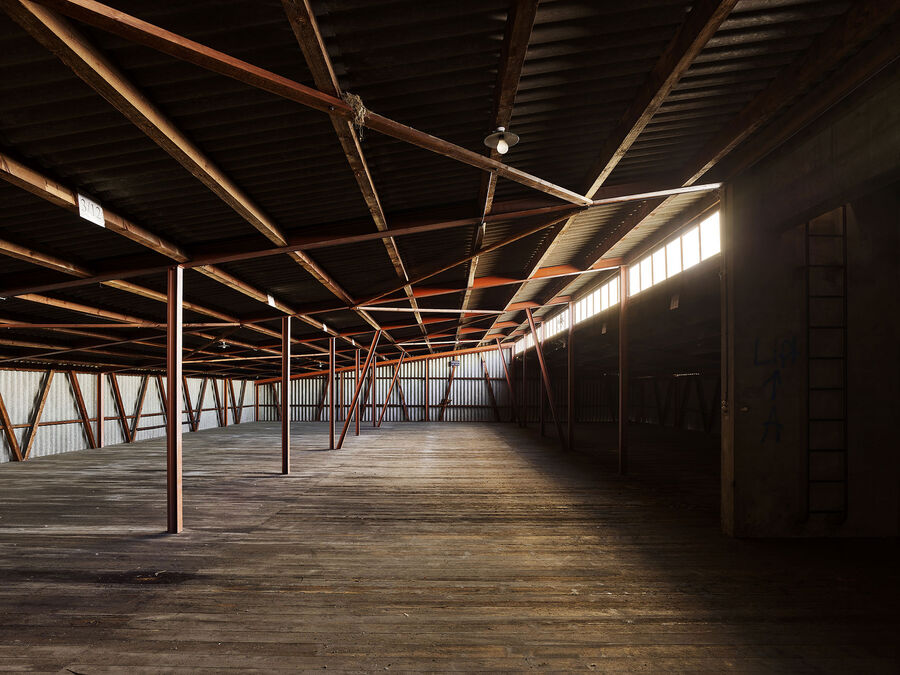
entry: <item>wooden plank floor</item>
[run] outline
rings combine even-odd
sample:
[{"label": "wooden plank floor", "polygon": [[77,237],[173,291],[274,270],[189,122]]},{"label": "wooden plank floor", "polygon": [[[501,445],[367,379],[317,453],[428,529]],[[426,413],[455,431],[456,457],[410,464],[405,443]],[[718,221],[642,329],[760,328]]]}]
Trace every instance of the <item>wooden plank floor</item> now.
[{"label": "wooden plank floor", "polygon": [[[562,456],[552,441],[507,424],[394,424],[349,440],[342,451],[322,451],[327,439],[325,425],[295,425],[294,475],[281,477],[277,425],[260,423],[190,434],[185,439],[185,534],[167,537],[164,530],[164,444],[159,440],[0,465],[0,670],[75,673],[315,670],[356,671],[525,670],[763,672],[898,672],[898,553],[896,541],[737,541],[721,536],[710,500],[685,498],[697,487],[687,477],[693,435],[678,436],[638,431],[634,477],[623,479],[609,473],[610,452]],[[666,463],[682,466],[676,482],[666,478]]]}]

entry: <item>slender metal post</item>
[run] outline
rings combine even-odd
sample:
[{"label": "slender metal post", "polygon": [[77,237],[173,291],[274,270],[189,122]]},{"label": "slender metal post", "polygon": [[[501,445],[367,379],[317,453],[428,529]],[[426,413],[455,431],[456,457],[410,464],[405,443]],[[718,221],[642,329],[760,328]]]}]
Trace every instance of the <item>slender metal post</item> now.
[{"label": "slender metal post", "polygon": [[260,421],[259,416],[259,399],[260,385],[255,383],[254,388],[254,421]]},{"label": "slender metal post", "polygon": [[335,372],[335,376],[337,380],[337,401],[336,406],[337,414],[336,420],[342,419],[344,414],[344,390],[343,386],[344,382],[343,374]]},{"label": "slender metal post", "polygon": [[182,309],[183,293],[183,269],[179,266],[169,268],[167,275],[167,382],[166,412],[167,452],[167,508],[168,532],[173,534],[181,532],[183,528],[182,471],[182,427],[181,420],[183,408],[181,386],[182,379],[183,315]]},{"label": "slender metal post", "polygon": [[619,288],[620,292],[619,309],[619,316],[618,357],[619,361],[618,422],[618,466],[620,474],[626,474],[628,461],[627,455],[628,447],[627,427],[628,419],[628,402],[629,398],[628,379],[629,375],[628,360],[627,307],[629,299],[628,278],[628,265],[622,265],[619,270]]},{"label": "slender metal post", "polygon": [[568,302],[568,311],[567,358],[567,410],[568,450],[573,451],[575,447],[575,434],[574,430],[575,416],[575,364],[574,341],[574,302]]},{"label": "slender metal post", "polygon": [[527,349],[523,349],[522,356],[522,383],[521,392],[523,416],[520,419],[520,425],[522,428],[526,428],[528,423],[529,413],[528,400],[527,396],[528,392],[528,385],[526,368],[527,354]]},{"label": "slender metal post", "polygon": [[372,388],[371,406],[372,424],[373,428],[377,427],[377,357],[372,360]]},{"label": "slender metal post", "polygon": [[282,457],[282,474],[290,474],[290,422],[291,418],[290,401],[290,384],[291,332],[290,315],[282,318],[282,362],[281,385],[281,411]]},{"label": "slender metal post", "polygon": [[[351,417],[357,410],[359,403],[360,392],[362,388],[362,378],[357,378],[356,384],[349,414],[345,419],[342,428],[336,447],[341,449],[350,421]],[[362,372],[367,372],[369,367],[370,362],[374,362],[376,350],[382,331],[380,329],[375,332]]]},{"label": "slender metal post", "polygon": [[230,380],[229,378],[223,378],[223,426],[228,427],[228,417],[229,395],[228,387]]},{"label": "slender metal post", "polygon": [[542,351],[542,347],[537,340],[535,325],[532,313],[530,308],[526,308],[526,313],[532,334],[535,339],[535,348],[551,413],[555,425],[557,429],[559,439],[563,450],[566,450],[566,440],[563,432],[562,427],[556,412],[549,375]]},{"label": "slender metal post", "polygon": [[424,422],[430,422],[430,402],[429,398],[430,384],[430,367],[431,359],[426,359],[424,362],[425,373],[424,380],[425,385],[424,398]]},{"label": "slender metal post", "polygon": [[96,378],[96,403],[97,417],[96,440],[96,444],[98,448],[102,448],[104,444],[104,377],[102,373],[97,373]]},{"label": "slender metal post", "polygon": [[[360,349],[356,349],[355,354],[355,384],[359,384],[361,375],[360,366]],[[360,411],[358,406],[355,411],[355,435],[359,437],[360,427]],[[351,408],[350,413],[345,419],[349,419],[353,412]]]},{"label": "slender metal post", "polygon": [[[541,391],[540,386],[538,391],[539,395],[539,432],[541,437],[545,436],[544,402],[545,398]],[[536,347],[542,354],[544,334],[544,325],[542,322],[538,329],[538,335],[535,336]],[[538,336],[540,341],[537,340]]]},{"label": "slender metal post", "polygon": [[335,388],[334,384],[335,374],[335,346],[336,338],[333,337],[329,339],[329,386],[329,449],[334,449],[335,433]]}]

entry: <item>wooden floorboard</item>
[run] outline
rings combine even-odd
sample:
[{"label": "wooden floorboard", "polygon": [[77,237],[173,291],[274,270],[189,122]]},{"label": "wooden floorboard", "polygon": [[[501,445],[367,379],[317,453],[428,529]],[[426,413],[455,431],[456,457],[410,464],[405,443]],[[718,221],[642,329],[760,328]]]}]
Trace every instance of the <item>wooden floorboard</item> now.
[{"label": "wooden floorboard", "polygon": [[611,426],[580,427],[581,453],[563,455],[554,439],[507,424],[392,424],[349,438],[341,451],[328,451],[325,424],[295,424],[293,476],[281,477],[278,424],[250,423],[186,435],[184,453],[185,533],[165,536],[165,451],[162,439],[0,465],[0,671],[100,673],[331,671],[483,671],[564,670],[607,672],[898,672],[900,558],[896,541],[739,541],[718,533],[716,443],[705,434],[635,429],[631,477],[615,476]]}]

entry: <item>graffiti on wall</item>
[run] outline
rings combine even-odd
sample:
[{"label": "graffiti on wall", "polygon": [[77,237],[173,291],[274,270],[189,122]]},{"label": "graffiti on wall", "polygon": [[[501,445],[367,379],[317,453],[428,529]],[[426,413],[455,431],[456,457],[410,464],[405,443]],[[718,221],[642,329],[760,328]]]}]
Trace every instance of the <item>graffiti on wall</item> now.
[{"label": "graffiti on wall", "polygon": [[754,365],[764,369],[765,376],[761,384],[763,392],[770,405],[768,414],[762,426],[761,444],[771,439],[779,443],[784,426],[780,420],[778,404],[780,391],[783,385],[782,372],[796,365],[799,353],[796,336],[782,338],[776,338],[771,341],[771,347],[768,343],[762,347],[760,339],[756,338],[754,345]]}]

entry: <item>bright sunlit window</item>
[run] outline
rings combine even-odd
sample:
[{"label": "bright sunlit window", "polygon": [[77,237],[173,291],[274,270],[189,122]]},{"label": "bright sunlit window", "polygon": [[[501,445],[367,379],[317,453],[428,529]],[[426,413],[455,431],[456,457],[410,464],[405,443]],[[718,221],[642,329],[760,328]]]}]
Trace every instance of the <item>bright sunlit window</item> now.
[{"label": "bright sunlit window", "polygon": [[[628,289],[631,296],[680,273],[721,252],[721,242],[719,212],[715,212],[698,225],[684,232],[679,236],[653,251],[638,262],[629,267],[628,278]],[[576,324],[586,320],[616,305],[620,300],[619,277],[616,276],[600,287],[574,303],[574,320]],[[570,317],[567,309],[543,324],[543,339],[547,339],[568,329]],[[519,353],[535,345],[529,333],[515,343],[515,352]]]},{"label": "bright sunlit window", "polygon": [[683,269],[686,270],[700,262],[700,249],[699,228],[695,227],[682,234],[682,253]]}]

